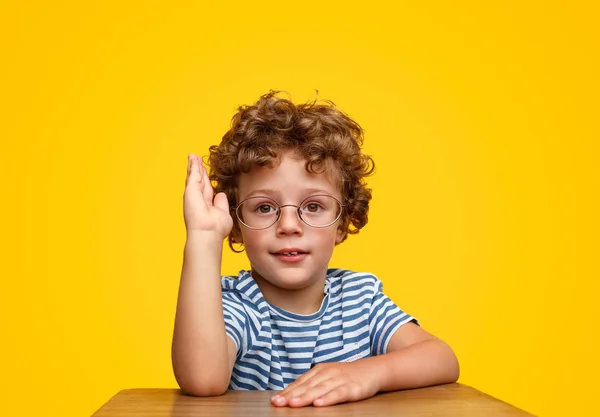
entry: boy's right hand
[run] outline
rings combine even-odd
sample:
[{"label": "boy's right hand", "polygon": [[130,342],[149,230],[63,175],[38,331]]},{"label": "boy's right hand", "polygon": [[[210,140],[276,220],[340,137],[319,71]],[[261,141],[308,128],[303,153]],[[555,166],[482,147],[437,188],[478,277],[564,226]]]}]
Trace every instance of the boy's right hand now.
[{"label": "boy's right hand", "polygon": [[230,232],[233,225],[233,220],[231,216],[227,197],[223,192],[219,193],[213,198],[213,189],[210,183],[207,172],[202,163],[200,157],[194,154],[190,154],[188,158],[188,165],[185,192],[184,195],[184,218],[187,232],[195,231],[210,232],[214,232],[222,241]]}]

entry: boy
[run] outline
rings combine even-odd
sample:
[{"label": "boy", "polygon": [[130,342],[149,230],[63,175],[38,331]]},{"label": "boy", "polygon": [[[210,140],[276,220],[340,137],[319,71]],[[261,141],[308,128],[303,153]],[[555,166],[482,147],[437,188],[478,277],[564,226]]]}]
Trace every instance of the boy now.
[{"label": "boy", "polygon": [[[271,399],[274,406],[323,406],[368,398],[379,392],[419,387],[456,381],[459,373],[458,362],[451,348],[441,340],[421,329],[416,320],[399,309],[382,291],[381,281],[370,274],[327,268],[334,247],[366,224],[371,191],[364,185],[364,177],[373,172],[373,160],[361,152],[363,132],[359,125],[329,102],[296,105],[271,91],[253,105],[240,107],[220,145],[210,147],[210,177],[197,155],[190,155],[184,200],[184,215],[187,235],[174,330],[172,356],[175,377],[184,393],[200,396],[221,395],[228,389],[283,390]],[[232,244],[243,245],[251,265],[251,271],[240,271],[238,277],[221,277],[222,241],[226,236]],[[211,179],[216,185],[214,199]]]}]

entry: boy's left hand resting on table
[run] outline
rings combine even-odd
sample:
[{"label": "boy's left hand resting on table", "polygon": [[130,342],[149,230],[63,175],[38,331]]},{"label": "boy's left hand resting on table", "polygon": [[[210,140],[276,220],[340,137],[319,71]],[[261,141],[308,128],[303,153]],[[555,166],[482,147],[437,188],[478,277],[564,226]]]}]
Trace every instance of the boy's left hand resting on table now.
[{"label": "boy's left hand resting on table", "polygon": [[325,406],[346,402],[357,401],[369,398],[382,391],[393,391],[454,382],[458,379],[459,371],[458,362],[452,350],[446,343],[425,331],[415,324],[407,323],[399,328],[389,342],[387,353],[347,363],[320,363],[307,372],[271,399],[273,406],[303,407],[308,405]]},{"label": "boy's left hand resting on table", "polygon": [[362,364],[363,360],[349,363],[325,363],[319,364],[292,383],[271,400],[274,406],[282,406],[299,407],[308,405],[325,406],[350,401],[356,401],[371,397],[378,392],[378,384],[376,375],[372,375],[372,370]]}]

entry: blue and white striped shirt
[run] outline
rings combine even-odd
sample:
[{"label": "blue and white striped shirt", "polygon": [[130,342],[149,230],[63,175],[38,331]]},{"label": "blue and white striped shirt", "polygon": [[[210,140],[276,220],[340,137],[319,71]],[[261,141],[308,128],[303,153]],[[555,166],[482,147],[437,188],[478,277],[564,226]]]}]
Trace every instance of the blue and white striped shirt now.
[{"label": "blue and white striped shirt", "polygon": [[385,353],[391,337],[399,327],[411,321],[418,323],[416,319],[400,310],[382,291],[382,282],[371,274],[339,269],[328,269],[324,290],[325,296],[319,311],[309,315],[301,315],[289,312],[268,303],[264,298],[250,271],[241,270],[238,277],[228,276],[222,278],[222,298],[226,332],[234,341],[237,347],[237,355],[229,387],[235,390],[281,390],[318,363],[329,362],[348,362]]}]

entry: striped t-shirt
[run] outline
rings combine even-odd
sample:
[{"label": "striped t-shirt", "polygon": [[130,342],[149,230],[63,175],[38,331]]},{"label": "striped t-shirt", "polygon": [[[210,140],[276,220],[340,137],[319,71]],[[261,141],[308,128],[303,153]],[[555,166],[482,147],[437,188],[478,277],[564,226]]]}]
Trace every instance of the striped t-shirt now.
[{"label": "striped t-shirt", "polygon": [[315,314],[301,315],[289,312],[268,303],[264,298],[250,271],[241,270],[238,277],[228,276],[222,278],[222,298],[226,332],[233,340],[237,348],[237,355],[229,387],[234,390],[281,390],[315,365],[324,362],[348,362],[385,353],[391,337],[399,327],[411,321],[418,323],[416,319],[400,310],[391,299],[383,293],[381,281],[371,274],[339,269],[328,269],[324,291],[325,297],[319,310]]}]

